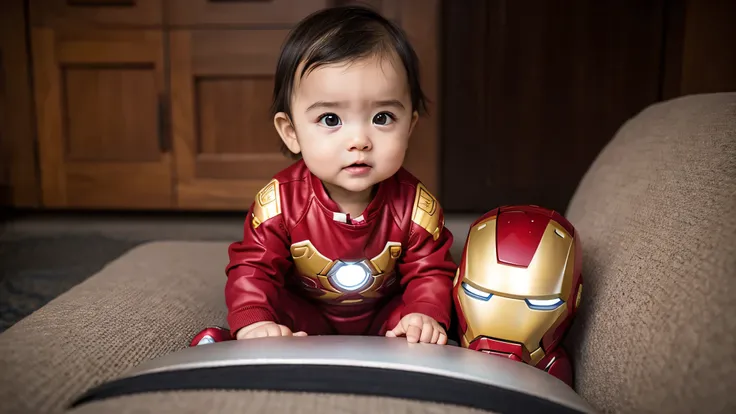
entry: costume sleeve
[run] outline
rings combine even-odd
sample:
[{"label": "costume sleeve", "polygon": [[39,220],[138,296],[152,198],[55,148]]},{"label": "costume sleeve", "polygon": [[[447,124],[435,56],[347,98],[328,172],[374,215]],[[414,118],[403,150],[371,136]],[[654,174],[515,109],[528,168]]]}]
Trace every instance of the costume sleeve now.
[{"label": "costume sleeve", "polygon": [[449,230],[444,227],[444,215],[441,207],[435,198],[419,183],[412,213],[411,231],[407,248],[397,268],[402,276],[401,282],[404,287],[403,300],[404,306],[401,316],[413,313],[421,313],[433,318],[448,329],[450,324],[452,301],[452,283],[457,267],[452,258],[450,251],[453,241],[453,236]]},{"label": "costume sleeve", "polygon": [[225,295],[228,312],[228,322],[233,338],[239,329],[253,323],[268,320],[278,322],[275,309],[278,293],[284,284],[284,277],[290,266],[288,236],[283,223],[278,182],[273,180],[257,194],[244,225],[243,240],[231,244],[229,248],[229,262],[226,269],[227,281],[225,289]]}]

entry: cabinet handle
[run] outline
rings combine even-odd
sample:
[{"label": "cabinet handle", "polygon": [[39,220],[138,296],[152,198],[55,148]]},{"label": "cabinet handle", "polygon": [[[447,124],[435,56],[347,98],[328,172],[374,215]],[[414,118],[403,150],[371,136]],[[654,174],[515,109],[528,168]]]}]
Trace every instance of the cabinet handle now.
[{"label": "cabinet handle", "polygon": [[160,95],[157,104],[157,118],[158,136],[160,151],[164,153],[170,152],[170,143],[168,138],[166,122],[166,109],[163,97]]}]

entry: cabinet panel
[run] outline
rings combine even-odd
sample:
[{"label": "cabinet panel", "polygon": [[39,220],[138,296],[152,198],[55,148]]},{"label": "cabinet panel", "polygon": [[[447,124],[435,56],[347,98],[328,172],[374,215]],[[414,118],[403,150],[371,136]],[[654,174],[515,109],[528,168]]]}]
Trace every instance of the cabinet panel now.
[{"label": "cabinet panel", "polygon": [[247,209],[257,191],[276,173],[293,162],[280,153],[280,139],[274,128],[272,118],[269,114],[273,84],[273,78],[280,46],[287,34],[288,30],[212,30],[197,31],[175,30],[170,35],[171,54],[172,116],[174,145],[177,167],[177,201],[180,208]]},{"label": "cabinet panel", "polygon": [[291,25],[296,23],[311,13],[329,5],[329,0],[272,0],[268,1],[258,0],[179,0],[167,2],[166,9],[169,24],[176,26],[188,25],[227,24],[255,25],[272,24],[282,24]]},{"label": "cabinet panel", "polygon": [[157,26],[162,24],[162,0],[30,0],[32,22],[33,26],[56,27],[65,27],[70,28],[81,25],[124,25],[147,26]]},{"label": "cabinet panel", "polygon": [[41,171],[43,204],[49,207],[115,208],[163,208],[172,206],[171,156],[162,147],[166,142],[162,98],[164,90],[162,34],[155,31],[76,30],[60,31],[47,28],[34,28],[32,32],[39,152]]},{"label": "cabinet panel", "polygon": [[274,81],[271,76],[253,76],[249,77],[217,78],[200,78],[196,84],[196,95],[198,99],[200,126],[199,125],[200,150],[202,155],[213,155],[251,152],[260,154],[277,152],[280,140],[271,122],[266,122],[270,117],[268,105],[264,105],[263,98],[271,95]]},{"label": "cabinet panel", "polygon": [[150,138],[158,136],[158,101],[155,74],[153,66],[132,66],[120,65],[105,67],[96,67],[92,65],[66,66],[62,71],[64,88],[66,92],[65,106],[67,159],[74,161],[113,161],[118,162],[157,161],[160,155],[159,142]]}]

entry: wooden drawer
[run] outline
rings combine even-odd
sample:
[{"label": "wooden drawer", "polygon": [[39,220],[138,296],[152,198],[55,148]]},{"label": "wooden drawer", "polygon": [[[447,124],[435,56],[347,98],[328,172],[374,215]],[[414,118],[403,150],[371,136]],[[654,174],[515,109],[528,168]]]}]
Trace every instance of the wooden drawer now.
[{"label": "wooden drawer", "polygon": [[330,0],[171,0],[165,3],[168,24],[175,26],[224,25],[293,25],[313,12],[330,5]]},{"label": "wooden drawer", "polygon": [[135,26],[150,27],[161,26],[163,22],[163,0],[30,0],[31,24],[34,26],[75,28],[81,26]]}]

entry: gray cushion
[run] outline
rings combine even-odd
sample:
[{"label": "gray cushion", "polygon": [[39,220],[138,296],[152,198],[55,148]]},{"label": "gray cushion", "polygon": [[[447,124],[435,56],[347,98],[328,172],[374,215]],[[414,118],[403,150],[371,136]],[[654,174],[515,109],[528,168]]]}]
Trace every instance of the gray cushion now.
[{"label": "gray cushion", "polygon": [[227,243],[156,242],[139,246],[112,262],[98,273],[53,300],[0,335],[0,401],[6,412],[33,413],[58,412],[85,390],[117,376],[139,363],[186,347],[193,336],[203,327],[213,324],[224,324],[226,311],[223,299],[224,269],[227,259]]},{"label": "gray cushion", "polygon": [[577,391],[596,407],[607,412],[736,412],[736,178],[736,93],[684,97],[649,107],[624,125],[596,160],[582,181],[566,214],[580,232],[583,242],[584,289],[581,313],[567,342],[573,349]]}]

